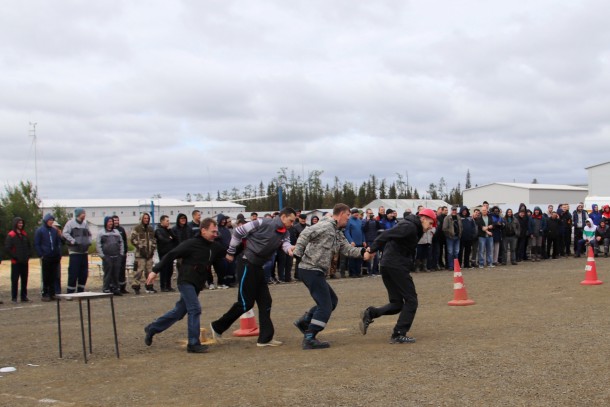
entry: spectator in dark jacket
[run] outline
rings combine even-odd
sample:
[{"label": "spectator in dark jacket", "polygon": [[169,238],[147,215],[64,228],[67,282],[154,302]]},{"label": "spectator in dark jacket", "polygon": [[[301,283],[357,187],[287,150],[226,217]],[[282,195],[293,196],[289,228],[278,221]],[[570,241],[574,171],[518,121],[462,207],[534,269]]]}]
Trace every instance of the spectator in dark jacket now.
[{"label": "spectator in dark jacket", "polygon": [[41,259],[42,267],[42,278],[43,282],[42,293],[42,301],[50,301],[55,298],[54,278],[55,272],[61,259],[61,248],[62,242],[59,234],[53,226],[54,218],[52,214],[46,214],[43,219],[43,224],[36,230],[34,238],[34,244],[36,251]]},{"label": "spectator in dark jacket", "polygon": [[25,230],[25,223],[22,218],[16,217],[13,221],[13,228],[8,234],[5,241],[5,248],[7,253],[11,259],[11,295],[13,304],[17,302],[17,297],[19,280],[21,279],[21,302],[28,302],[27,290],[28,276],[29,270],[28,265],[31,249],[30,241]]},{"label": "spectator in dark jacket", "polygon": [[546,223],[545,219],[542,215],[541,209],[537,206],[536,206],[528,224],[528,234],[532,240],[532,261],[539,261],[541,258],[541,254],[542,238],[545,232],[546,228]]},{"label": "spectator in dark jacket", "polygon": [[529,238],[527,233],[529,222],[529,218],[527,217],[527,213],[525,207],[524,207],[519,210],[519,212],[517,216],[517,220],[520,225],[520,234],[518,235],[517,248],[517,252],[516,261],[518,262],[527,260],[527,243]]},{"label": "spectator in dark jacket", "polygon": [[477,238],[477,229],[474,221],[470,214],[469,207],[463,206],[460,211],[462,226],[462,233],[460,243],[459,260],[462,268],[471,268],[470,259],[473,241]]},{"label": "spectator in dark jacket", "polygon": [[[155,237],[157,244],[157,249],[159,260],[161,260],[164,256],[178,245],[178,240],[169,226],[170,224],[169,217],[166,215],[162,215],[159,223],[155,231]],[[171,285],[171,281],[173,273],[173,263],[168,263],[165,267],[160,270],[160,288],[162,292],[174,292],[175,290]]]},{"label": "spectator in dark jacket", "polygon": [[504,249],[504,255],[502,263],[503,265],[507,265],[510,251],[510,259],[512,265],[516,265],[516,253],[518,237],[520,234],[520,223],[513,215],[513,211],[509,207],[504,218],[504,227],[502,231],[503,236],[502,241]]},{"label": "spectator in dark jacket", "polygon": [[552,259],[557,259],[559,254],[559,247],[561,228],[561,223],[557,212],[553,211],[550,217],[547,222],[547,234],[546,232],[547,244],[546,248],[547,254],[547,258],[550,258],[552,247]]},{"label": "spectator in dark jacket", "polygon": [[176,239],[178,244],[179,244],[188,239],[191,235],[191,231],[187,223],[187,216],[182,213],[178,213],[176,220],[176,224],[172,227],[172,231]]},{"label": "spectator in dark jacket", "polygon": [[115,215],[112,217],[113,221],[114,227],[119,233],[123,241],[123,254],[121,259],[121,263],[119,272],[118,281],[120,289],[120,294],[128,294],[129,292],[126,288],[127,281],[126,278],[126,262],[128,250],[128,243],[126,231],[120,224],[120,220],[119,216]]},{"label": "spectator in dark jacket", "polygon": [[[364,227],[364,232],[366,247],[370,246],[377,237],[379,232],[384,229],[381,222],[375,219],[375,216],[371,208],[367,208],[365,212]],[[372,260],[367,261],[368,276],[379,276],[379,256],[376,256]]]},{"label": "spectator in dark jacket", "polygon": [[600,219],[600,225],[596,227],[595,236],[595,255],[597,256],[599,252],[600,247],[604,247],[604,257],[608,257],[609,250],[610,244],[610,228],[605,218]]}]

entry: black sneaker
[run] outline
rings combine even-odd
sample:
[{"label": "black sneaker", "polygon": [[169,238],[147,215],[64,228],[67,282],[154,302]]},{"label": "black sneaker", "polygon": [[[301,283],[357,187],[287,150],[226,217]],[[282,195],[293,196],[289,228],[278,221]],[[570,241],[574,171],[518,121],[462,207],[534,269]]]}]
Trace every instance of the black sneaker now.
[{"label": "black sneaker", "polygon": [[120,290],[117,290],[113,292],[113,295],[116,296],[123,296],[123,295]]},{"label": "black sneaker", "polygon": [[368,328],[369,325],[374,322],[374,321],[370,314],[370,307],[361,312],[361,320],[359,324],[360,330],[362,334],[362,335],[366,335]]},{"label": "black sneaker", "polygon": [[144,328],[145,336],[144,341],[147,346],[151,346],[152,345],[154,333],[151,331],[150,326],[151,325],[149,325]]},{"label": "black sneaker", "polygon": [[197,344],[195,345],[187,345],[187,352],[190,353],[207,353],[209,348],[208,347],[208,346],[201,344]]},{"label": "black sneaker", "polygon": [[395,336],[392,336],[389,343],[394,344],[414,343],[415,344],[416,340],[415,338],[404,335],[399,335]]},{"label": "black sneaker", "polygon": [[120,290],[121,293],[124,294],[128,294],[130,293],[126,288],[122,287]]},{"label": "black sneaker", "polygon": [[[25,298],[21,298],[21,301],[22,303],[27,302],[31,302],[31,300],[27,297],[23,297]],[[16,302],[16,299],[13,301]]]},{"label": "black sneaker", "polygon": [[328,342],[321,341],[316,338],[309,339],[305,338],[302,343],[302,350],[320,349],[330,348],[330,343]]},{"label": "black sneaker", "polygon": [[132,290],[133,289],[135,294],[138,295],[140,294],[140,288],[142,287],[138,286],[132,286]]},{"label": "black sneaker", "polygon": [[300,330],[302,334],[305,334],[308,328],[309,328],[309,324],[306,320],[308,313],[305,313],[302,317],[297,320],[294,321],[293,324],[296,328]]}]

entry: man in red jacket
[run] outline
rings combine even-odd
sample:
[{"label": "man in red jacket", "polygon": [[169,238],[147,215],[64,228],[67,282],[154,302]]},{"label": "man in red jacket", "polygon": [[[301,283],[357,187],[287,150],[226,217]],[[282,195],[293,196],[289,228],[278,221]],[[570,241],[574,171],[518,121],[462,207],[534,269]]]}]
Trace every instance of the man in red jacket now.
[{"label": "man in red jacket", "polygon": [[31,250],[31,246],[27,234],[24,229],[25,224],[22,218],[16,217],[13,221],[13,229],[9,232],[5,241],[5,246],[6,252],[11,256],[11,295],[13,304],[17,302],[18,284],[21,278],[21,302],[30,302],[27,296],[27,287],[29,270],[28,266]]}]

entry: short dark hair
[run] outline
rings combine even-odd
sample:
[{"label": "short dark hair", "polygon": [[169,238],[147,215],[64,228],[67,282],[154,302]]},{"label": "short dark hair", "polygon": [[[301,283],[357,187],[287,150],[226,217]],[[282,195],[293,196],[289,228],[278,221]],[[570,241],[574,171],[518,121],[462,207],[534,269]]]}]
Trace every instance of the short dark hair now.
[{"label": "short dark hair", "polygon": [[258,216],[258,213],[257,212],[253,212],[249,215],[252,216]]},{"label": "short dark hair", "polygon": [[341,203],[339,203],[335,205],[333,209],[333,216],[336,216],[344,212],[351,212],[351,210],[349,206],[345,204]]},{"label": "short dark hair", "polygon": [[279,213],[280,216],[286,216],[295,215],[296,218],[296,212],[293,208],[289,207],[285,207],[287,208],[283,208]]},{"label": "short dark hair", "polygon": [[119,219],[119,216],[118,215],[114,215],[113,214],[112,219]]},{"label": "short dark hair", "polygon": [[210,225],[216,225],[217,227],[217,223],[216,220],[213,219],[208,217],[208,218],[203,219],[200,224],[200,228],[205,229],[209,229]]},{"label": "short dark hair", "polygon": [[165,215],[162,215],[160,218],[160,222],[164,221],[165,219],[169,219],[169,216]]},{"label": "short dark hair", "polygon": [[201,213],[201,211],[197,209],[196,209],[192,211],[192,216],[193,216],[197,213]]}]

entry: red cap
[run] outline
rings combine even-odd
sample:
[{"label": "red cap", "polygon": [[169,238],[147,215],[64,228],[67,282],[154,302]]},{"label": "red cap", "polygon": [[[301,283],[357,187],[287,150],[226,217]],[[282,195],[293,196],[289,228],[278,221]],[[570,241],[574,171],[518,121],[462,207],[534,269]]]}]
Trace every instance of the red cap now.
[{"label": "red cap", "polygon": [[425,216],[433,220],[433,227],[436,227],[437,225],[437,217],[435,211],[431,210],[433,209],[423,208],[425,209],[421,209],[418,213],[419,216]]}]

